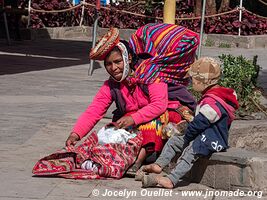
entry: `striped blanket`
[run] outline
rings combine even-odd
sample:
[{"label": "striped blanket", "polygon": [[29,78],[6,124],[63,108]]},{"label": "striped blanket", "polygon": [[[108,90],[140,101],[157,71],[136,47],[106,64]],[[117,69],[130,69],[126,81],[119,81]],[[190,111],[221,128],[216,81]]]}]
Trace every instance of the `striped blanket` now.
[{"label": "striped blanket", "polygon": [[[55,153],[41,159],[36,163],[32,171],[34,175],[41,176],[55,176],[74,179],[95,179],[114,178],[118,179],[122,177],[126,171],[134,162],[140,150],[142,143],[143,138],[142,134],[138,134],[135,138],[131,139],[125,144],[113,144],[98,145],[98,138],[96,132],[94,132],[88,136],[88,137],[82,144],[77,147],[67,147]],[[97,171],[84,170],[79,167],[87,159],[99,164],[99,167]]]},{"label": "striped blanket", "polygon": [[195,53],[199,43],[199,39],[198,34],[184,27],[176,25],[170,24],[147,24],[138,29],[130,38],[130,46],[137,55],[142,56],[151,57],[144,60],[137,66],[135,73],[135,78],[137,82],[146,84],[150,83],[164,81],[162,82],[170,83],[176,85],[180,84],[187,85],[189,81],[187,77],[185,77],[190,65],[194,62],[195,58]]}]

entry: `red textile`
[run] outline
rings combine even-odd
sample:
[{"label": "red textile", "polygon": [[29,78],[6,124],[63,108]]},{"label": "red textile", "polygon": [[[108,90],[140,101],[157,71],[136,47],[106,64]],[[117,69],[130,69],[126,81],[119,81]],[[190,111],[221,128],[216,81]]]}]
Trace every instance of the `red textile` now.
[{"label": "red textile", "polygon": [[[99,145],[97,135],[94,131],[81,145],[75,148],[65,148],[55,153],[41,159],[36,163],[33,169],[33,174],[40,176],[57,176],[66,178],[79,179],[93,179],[114,178],[118,179],[122,177],[126,171],[134,162],[140,150],[143,138],[140,133],[134,138],[129,140],[126,144],[111,144]],[[86,159],[89,159],[96,163],[100,164],[101,167],[99,167],[97,172],[86,170],[81,169],[76,166],[80,166]]]},{"label": "red textile", "polygon": [[175,111],[168,111],[169,113],[169,122],[171,122],[177,124],[182,120],[182,117]]}]

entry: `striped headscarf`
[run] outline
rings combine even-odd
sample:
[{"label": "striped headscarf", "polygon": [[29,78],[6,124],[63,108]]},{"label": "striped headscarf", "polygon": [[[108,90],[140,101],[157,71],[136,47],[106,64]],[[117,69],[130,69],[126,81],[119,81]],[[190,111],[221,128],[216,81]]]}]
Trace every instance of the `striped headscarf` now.
[{"label": "striped headscarf", "polygon": [[145,55],[151,57],[144,60],[136,67],[135,73],[135,77],[136,81],[140,83],[147,84],[155,82],[163,82],[170,83],[176,85],[180,84],[187,85],[189,81],[188,77],[186,75],[189,69],[190,65],[194,62],[195,58],[195,53],[199,43],[199,38],[198,34],[184,27],[176,25],[170,24],[147,24],[138,29],[130,38],[130,46],[136,54],[140,56]]}]

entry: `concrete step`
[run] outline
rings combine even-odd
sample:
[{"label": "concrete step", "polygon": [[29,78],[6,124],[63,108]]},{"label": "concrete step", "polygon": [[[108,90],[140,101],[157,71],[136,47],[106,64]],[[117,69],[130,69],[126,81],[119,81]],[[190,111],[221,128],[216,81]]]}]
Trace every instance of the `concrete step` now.
[{"label": "concrete step", "polygon": [[197,161],[190,172],[187,176],[192,182],[196,182],[216,189],[231,190],[241,189],[245,191],[246,190],[261,191],[267,195],[267,155],[263,153],[258,153],[250,151],[245,150],[240,148],[230,148],[225,152],[221,152],[215,153],[209,158],[202,158]]}]

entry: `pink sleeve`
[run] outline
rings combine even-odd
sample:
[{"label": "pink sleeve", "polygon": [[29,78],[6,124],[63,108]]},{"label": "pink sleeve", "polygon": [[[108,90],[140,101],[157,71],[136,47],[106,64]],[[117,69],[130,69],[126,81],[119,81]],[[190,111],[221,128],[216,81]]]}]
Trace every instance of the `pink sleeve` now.
[{"label": "pink sleeve", "polygon": [[149,99],[150,103],[137,111],[137,112],[131,115],[136,125],[137,125],[148,122],[157,117],[158,117],[166,111],[168,104],[168,93],[167,84],[165,83],[155,83],[148,85],[149,95]]},{"label": "pink sleeve", "polygon": [[89,133],[99,120],[102,119],[112,102],[112,98],[110,93],[110,89],[107,80],[102,87],[100,89],[94,98],[92,102],[88,107],[86,111],[81,114],[73,128],[72,132],[74,132],[79,135],[80,139],[84,137],[87,133]]}]

